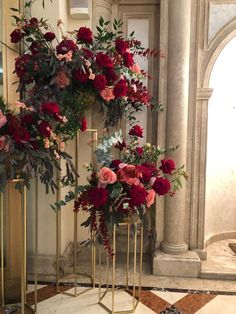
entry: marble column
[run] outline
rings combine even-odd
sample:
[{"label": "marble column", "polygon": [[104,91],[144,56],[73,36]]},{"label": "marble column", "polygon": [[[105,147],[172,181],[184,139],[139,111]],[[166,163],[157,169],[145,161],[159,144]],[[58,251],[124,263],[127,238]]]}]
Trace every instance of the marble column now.
[{"label": "marble column", "polygon": [[[191,0],[179,0],[175,1],[169,0],[168,45],[167,91],[166,126],[166,147],[179,145],[178,149],[166,156],[175,160],[177,165],[186,165],[187,141],[188,105],[189,71],[190,37],[191,3]],[[187,249],[187,245],[184,241],[185,213],[185,205],[186,195],[185,184],[183,184],[183,188],[176,193],[175,197],[166,197],[165,201],[164,218],[164,239],[161,245],[162,252],[173,254],[184,253]]]},{"label": "marble column", "polygon": [[[166,94],[166,122],[165,143],[166,147],[179,145],[178,149],[166,156],[175,160],[177,165],[187,164],[187,138],[188,116],[189,70],[191,6],[191,0],[169,0],[168,5],[165,12],[168,17],[168,30],[165,35],[168,42],[167,57]],[[164,207],[164,237],[159,250],[156,250],[153,261],[153,275],[159,275],[172,276],[199,277],[201,270],[201,261],[197,253],[193,251],[189,251],[187,245],[184,240],[185,228],[186,194],[186,188],[184,183],[183,188],[177,192],[174,197],[166,197]],[[162,0],[160,4],[166,5],[166,0]]]}]

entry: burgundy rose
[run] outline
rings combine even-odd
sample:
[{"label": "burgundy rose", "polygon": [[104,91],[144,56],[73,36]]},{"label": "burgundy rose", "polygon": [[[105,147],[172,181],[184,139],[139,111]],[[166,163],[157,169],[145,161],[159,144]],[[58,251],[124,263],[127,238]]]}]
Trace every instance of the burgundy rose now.
[{"label": "burgundy rose", "polygon": [[9,115],[8,116],[8,126],[7,124],[9,134],[11,135],[16,143],[16,144],[20,144],[22,142],[28,142],[30,139],[30,135],[29,133],[24,126],[22,126],[20,122],[15,116]]},{"label": "burgundy rose", "polygon": [[134,59],[132,54],[128,52],[126,52],[123,54],[123,58],[125,66],[129,68],[132,67],[134,63]]},{"label": "burgundy rose", "polygon": [[86,71],[86,74],[83,70],[77,69],[75,70],[73,70],[72,75],[74,80],[77,81],[82,84],[86,84],[87,83],[89,78],[89,75]]},{"label": "burgundy rose", "polygon": [[29,83],[33,82],[33,77],[28,74],[28,70],[27,70],[26,66],[31,62],[32,56],[28,54],[24,54],[16,59],[15,66],[15,71],[20,80],[24,82],[25,83]]},{"label": "burgundy rose", "polygon": [[163,195],[167,194],[170,191],[171,187],[169,180],[165,178],[159,177],[158,176],[152,186],[153,190],[159,195]]},{"label": "burgundy rose", "polygon": [[36,140],[32,140],[31,142],[30,140],[31,147],[32,145],[33,150],[37,150],[39,148],[39,144]]},{"label": "burgundy rose", "polygon": [[117,80],[117,76],[118,77],[113,68],[109,68],[105,69],[105,75],[107,80],[109,84],[113,83]]},{"label": "burgundy rose", "polygon": [[67,40],[66,39],[62,40],[59,44],[59,45],[56,46],[57,54],[62,54],[62,55],[66,54],[70,51],[74,52],[75,51],[79,48],[78,47],[74,41],[72,40]]},{"label": "burgundy rose", "polygon": [[142,165],[148,168],[152,171],[153,174],[157,173],[157,167],[155,163],[145,162],[143,163],[142,164]]},{"label": "burgundy rose", "polygon": [[176,169],[176,166],[173,160],[171,159],[163,159],[162,161],[161,159],[161,164],[160,168],[163,172],[163,173],[167,174],[171,174],[172,171]]},{"label": "burgundy rose", "polygon": [[115,148],[119,149],[120,151],[124,151],[122,150],[127,147],[125,140],[121,141],[123,142],[118,141],[115,146]]},{"label": "burgundy rose", "polygon": [[118,160],[112,160],[111,165],[110,163],[110,168],[114,170],[114,171],[118,171],[119,170],[119,166],[122,162],[123,161],[116,159]]},{"label": "burgundy rose", "polygon": [[10,35],[11,39],[11,43],[18,43],[24,36],[24,34],[22,33],[20,29],[15,29]]},{"label": "burgundy rose", "polygon": [[32,17],[30,20],[30,26],[37,26],[38,22],[38,19],[36,17]]},{"label": "burgundy rose", "polygon": [[116,99],[117,98],[118,98],[126,96],[127,92],[127,85],[125,80],[120,80],[115,86],[113,92],[113,93]]},{"label": "burgundy rose", "polygon": [[93,82],[94,89],[95,88],[100,91],[101,90],[105,89],[106,85],[107,84],[105,75],[101,74],[98,75],[97,74]]},{"label": "burgundy rose", "polygon": [[113,68],[113,63],[112,61],[106,54],[102,53],[98,53],[98,54],[96,58],[96,63],[102,68]]},{"label": "burgundy rose", "polygon": [[142,147],[136,147],[136,153],[141,157],[142,156],[144,151]]},{"label": "burgundy rose", "polygon": [[87,121],[85,117],[83,117],[81,121],[81,125],[80,130],[83,132],[87,130]]},{"label": "burgundy rose", "polygon": [[49,115],[51,115],[55,117],[58,116],[59,112],[60,112],[59,107],[59,105],[57,103],[53,102],[46,102],[41,105],[41,109],[42,113]]},{"label": "burgundy rose", "polygon": [[46,32],[44,35],[45,40],[49,42],[52,42],[55,38],[56,37],[55,33],[51,32]]},{"label": "burgundy rose", "polygon": [[81,27],[78,32],[77,35],[77,40],[84,43],[88,43],[91,44],[93,40],[93,35],[91,29],[86,27]]},{"label": "burgundy rose", "polygon": [[89,59],[94,57],[94,53],[90,50],[86,48],[82,48],[83,51],[86,59]]},{"label": "burgundy rose", "polygon": [[139,172],[141,175],[141,180],[144,182],[149,182],[152,176],[153,176],[153,172],[152,169],[147,167],[143,165],[138,165],[137,168]]},{"label": "burgundy rose", "polygon": [[130,204],[132,206],[140,206],[140,205],[145,203],[145,200],[148,194],[148,192],[143,188],[139,186],[133,185],[132,186],[130,190],[130,199],[131,197]]},{"label": "burgundy rose", "polygon": [[39,130],[40,134],[44,137],[50,137],[51,135],[51,125],[46,121],[41,121],[39,125]]},{"label": "burgundy rose", "polygon": [[117,39],[115,43],[115,47],[117,52],[122,55],[123,54],[124,54],[129,47],[129,46],[128,42],[121,39]]},{"label": "burgundy rose", "polygon": [[37,42],[32,42],[29,48],[29,49],[34,56],[36,54],[39,53],[39,51],[42,46]]},{"label": "burgundy rose", "polygon": [[22,115],[21,120],[22,124],[26,126],[28,125],[32,125],[34,123],[34,119],[32,114],[27,114],[23,116]]},{"label": "burgundy rose", "polygon": [[130,136],[134,136],[142,138],[143,136],[143,130],[139,125],[135,125],[130,129],[129,134]]},{"label": "burgundy rose", "polygon": [[106,205],[108,197],[109,191],[101,187],[100,188],[96,187],[95,187],[88,190],[88,199],[91,204],[97,209],[101,207],[102,206]]}]

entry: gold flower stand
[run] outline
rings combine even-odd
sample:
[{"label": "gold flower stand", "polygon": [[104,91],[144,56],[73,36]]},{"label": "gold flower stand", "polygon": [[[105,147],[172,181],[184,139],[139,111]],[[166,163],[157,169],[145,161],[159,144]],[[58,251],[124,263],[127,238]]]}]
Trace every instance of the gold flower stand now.
[{"label": "gold flower stand", "polygon": [[[1,306],[4,311],[16,309],[20,307],[20,313],[24,314],[25,311],[35,313],[37,313],[37,274],[38,252],[38,195],[37,190],[38,182],[36,178],[35,186],[35,231],[34,238],[35,244],[34,261],[35,265],[34,282],[34,303],[31,307],[27,302],[26,298],[27,286],[26,260],[27,248],[27,217],[26,194],[26,188],[23,184],[21,179],[16,179],[9,182],[8,185],[9,190],[8,193],[0,193],[0,244],[1,248],[0,253],[1,277]],[[17,201],[20,197],[20,221],[16,222],[16,228],[15,235],[19,238],[20,264],[20,300],[10,304],[7,303],[5,287],[9,274],[17,272],[15,269],[10,269],[13,263],[9,261],[13,257],[8,254],[9,242],[9,230],[7,230],[7,225],[4,217],[9,214],[9,210],[8,206],[15,206],[14,210],[17,210]],[[16,190],[12,185],[20,184],[20,191]],[[10,191],[14,191],[13,195],[14,199],[11,199]],[[9,224],[13,223],[9,217]],[[19,267],[19,265],[15,265],[16,268]],[[16,232],[19,231],[19,234]]]},{"label": "gold flower stand", "polygon": [[[125,289],[120,289],[116,282],[116,258],[117,253],[116,249],[117,235],[117,227],[118,226],[114,225],[112,231],[112,247],[114,255],[110,256],[107,255],[106,262],[106,285],[105,292],[102,292],[102,280],[101,276],[102,270],[102,250],[100,245],[99,250],[99,304],[108,312],[112,314],[117,314],[134,313],[139,303],[141,292],[142,265],[143,243],[143,226],[139,223],[124,222],[119,224],[118,228],[127,228],[127,242],[126,253],[125,276]],[[122,290],[128,293],[127,297],[131,295],[132,299],[131,304],[128,309],[116,310],[116,296],[117,292]],[[129,275],[131,263],[133,267],[132,272],[132,284],[130,288],[129,284]],[[133,263],[130,257],[131,237],[133,237]],[[104,303],[104,299],[111,293],[111,299],[109,305]],[[139,261],[137,257],[138,244],[139,246],[139,255]],[[111,286],[109,286],[109,278],[111,275]],[[138,233],[140,235],[140,239],[138,242]],[[131,235],[131,227],[133,227],[133,231]],[[111,268],[110,265],[110,260],[111,262]]]},{"label": "gold flower stand", "polygon": [[[81,295],[89,291],[95,287],[95,278],[96,256],[96,250],[93,231],[90,235],[91,247],[91,274],[83,273],[79,272],[78,269],[77,249],[78,243],[78,213],[74,211],[74,231],[73,229],[74,235],[73,239],[74,247],[74,254],[73,259],[74,267],[73,271],[74,285],[74,292],[66,292],[60,290],[60,285],[67,277],[60,277],[60,255],[59,251],[60,243],[60,232],[61,234],[60,225],[60,214],[57,210],[56,217],[56,242],[57,240],[56,247],[56,292],[67,295],[72,297],[76,297]],[[88,129],[83,132],[79,131],[75,139],[75,155],[76,171],[78,174],[79,142],[79,134],[86,133],[91,133],[91,144],[92,156],[97,144],[97,133],[98,133],[97,129]],[[78,277],[89,278],[90,282],[90,287],[80,292],[77,292],[78,284]],[[60,175],[58,172],[58,183],[57,202],[61,201],[60,180]],[[96,168],[96,162],[93,156],[92,159],[92,163]],[[75,185],[78,187],[78,177]]]}]

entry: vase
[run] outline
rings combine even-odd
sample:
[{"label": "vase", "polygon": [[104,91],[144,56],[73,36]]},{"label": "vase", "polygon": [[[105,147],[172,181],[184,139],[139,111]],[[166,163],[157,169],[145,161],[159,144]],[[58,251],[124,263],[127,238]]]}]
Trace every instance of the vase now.
[{"label": "vase", "polygon": [[[102,246],[99,247],[99,256],[98,260],[99,266],[99,304],[108,312],[112,314],[125,313],[134,313],[140,300],[141,290],[142,266],[143,242],[143,227],[139,220],[135,223],[128,220],[128,221],[119,224],[118,226],[114,225],[111,233],[113,254],[110,257],[107,253],[106,260],[106,277],[105,292],[102,292],[102,281],[101,277],[102,271]],[[116,275],[117,267],[116,263],[117,257],[117,228],[125,228],[127,232],[126,237],[126,254],[125,262],[121,266],[125,269],[124,284],[120,285],[117,284]],[[129,304],[126,309],[118,309],[116,300],[117,292],[124,291],[128,292],[125,298],[129,298]],[[132,266],[132,279],[130,285],[130,270]],[[131,255],[131,243],[133,246],[133,252]],[[138,257],[138,245],[139,247],[139,260]],[[109,278],[111,275],[111,283],[110,285]],[[138,233],[140,237],[138,242]]]}]

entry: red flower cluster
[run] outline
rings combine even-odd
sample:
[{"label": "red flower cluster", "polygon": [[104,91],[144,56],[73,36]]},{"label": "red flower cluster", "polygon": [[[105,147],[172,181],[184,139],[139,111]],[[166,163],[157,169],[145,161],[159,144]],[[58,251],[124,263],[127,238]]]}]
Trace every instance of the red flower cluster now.
[{"label": "red flower cluster", "polygon": [[134,136],[142,138],[143,136],[143,130],[139,125],[135,125],[130,129],[129,134],[130,136]]},{"label": "red flower cluster", "polygon": [[85,43],[92,44],[93,39],[93,35],[91,30],[89,28],[85,27],[81,27],[78,32],[77,35],[77,40],[80,42]]}]

